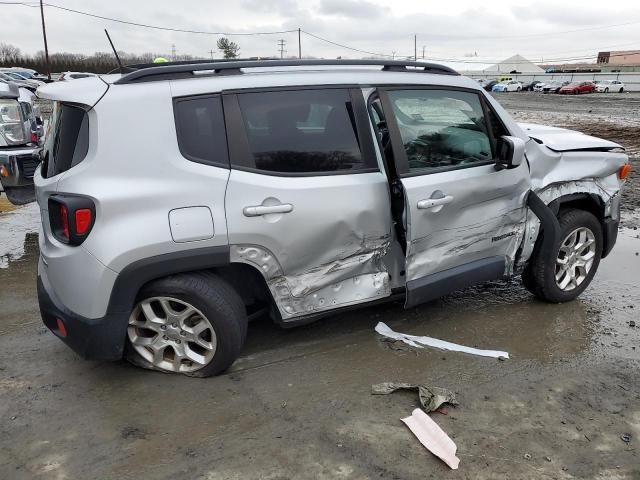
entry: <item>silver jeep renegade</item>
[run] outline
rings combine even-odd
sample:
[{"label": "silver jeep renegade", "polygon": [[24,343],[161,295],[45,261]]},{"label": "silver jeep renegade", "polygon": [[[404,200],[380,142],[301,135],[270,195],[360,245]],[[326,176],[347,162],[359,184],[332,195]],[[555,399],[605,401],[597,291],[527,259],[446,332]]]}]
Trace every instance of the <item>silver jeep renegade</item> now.
[{"label": "silver jeep renegade", "polygon": [[476,82],[440,65],[409,62],[315,60],[138,65],[123,73],[46,85],[37,94],[55,102],[42,163],[35,179],[42,216],[38,278],[39,303],[45,325],[85,358],[108,360],[125,358],[143,367],[204,377],[224,371],[240,355],[249,319],[267,311],[283,327],[302,324],[346,308],[403,297],[408,308],[473,284],[521,274],[527,289],[550,303],[573,300],[586,288],[616,241],[621,187],[630,165],[621,145],[568,130],[516,123]]}]

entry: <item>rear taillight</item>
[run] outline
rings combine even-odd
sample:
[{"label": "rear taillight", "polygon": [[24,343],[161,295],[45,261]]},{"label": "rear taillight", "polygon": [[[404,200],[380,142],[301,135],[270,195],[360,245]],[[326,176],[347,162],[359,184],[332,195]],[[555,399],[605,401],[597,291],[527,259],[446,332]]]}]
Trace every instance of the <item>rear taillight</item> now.
[{"label": "rear taillight", "polygon": [[85,197],[65,195],[55,195],[50,197],[48,202],[51,231],[55,238],[63,243],[71,245],[80,245],[87,237],[91,231],[95,221],[95,206],[92,200]]},{"label": "rear taillight", "polygon": [[85,208],[83,209],[79,209],[75,211],[75,224],[76,234],[81,235],[86,235],[91,227],[93,218],[91,209]]},{"label": "rear taillight", "polygon": [[67,205],[59,204],[60,216],[60,221],[62,229],[62,233],[66,241],[70,241],[70,234],[68,216],[68,210],[66,206]]},{"label": "rear taillight", "polygon": [[31,134],[31,143],[38,143],[38,135],[37,133],[32,131]]}]

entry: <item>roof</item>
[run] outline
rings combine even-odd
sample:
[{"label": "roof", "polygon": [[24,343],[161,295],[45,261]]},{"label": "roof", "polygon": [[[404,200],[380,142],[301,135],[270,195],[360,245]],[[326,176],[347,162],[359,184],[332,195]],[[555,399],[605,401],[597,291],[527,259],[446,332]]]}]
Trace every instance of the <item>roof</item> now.
[{"label": "roof", "polygon": [[544,70],[535,64],[520,55],[515,55],[495,64],[490,66],[482,70],[483,72],[492,73],[490,72],[503,73],[509,73],[515,71],[521,73],[544,73]]},{"label": "roof", "polygon": [[[39,97],[54,100],[72,101],[88,105],[94,105],[106,91],[107,87],[111,90],[133,90],[140,89],[145,91],[170,85],[170,94],[174,97],[244,89],[332,85],[366,86],[383,85],[437,85],[463,87],[476,90],[480,89],[479,85],[469,78],[455,74],[443,74],[420,70],[382,70],[379,63],[375,65],[311,65],[260,67],[247,69],[239,74],[215,74],[210,67],[200,74],[189,72],[186,77],[170,78],[159,75],[152,81],[132,82],[121,82],[128,74],[109,74],[75,80],[71,82],[54,82],[38,88],[37,93]],[[156,67],[156,72],[162,73],[164,66]]]},{"label": "roof", "polygon": [[114,83],[123,84],[189,78],[199,75],[241,75],[254,70],[266,71],[291,67],[313,68],[322,67],[342,68],[361,67],[382,67],[382,71],[399,71],[417,73],[427,73],[447,75],[459,75],[456,71],[448,67],[432,63],[412,61],[380,60],[363,60],[287,59],[289,60],[227,61],[213,61],[175,62],[134,65],[120,68],[124,75]]}]

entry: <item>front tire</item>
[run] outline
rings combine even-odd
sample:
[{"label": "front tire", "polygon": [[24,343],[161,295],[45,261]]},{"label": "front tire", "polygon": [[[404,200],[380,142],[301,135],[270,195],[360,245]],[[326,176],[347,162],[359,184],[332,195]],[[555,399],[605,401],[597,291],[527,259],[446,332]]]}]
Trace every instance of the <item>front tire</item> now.
[{"label": "front tire", "polygon": [[600,222],[594,215],[584,210],[572,209],[560,210],[559,221],[561,229],[560,240],[554,248],[554,253],[550,256],[543,255],[539,247],[541,243],[540,238],[533,254],[522,275],[525,287],[537,297],[547,302],[558,303],[568,302],[575,299],[585,290],[592,280],[598,268],[602,253],[603,245],[603,236]]},{"label": "front tire", "polygon": [[239,355],[246,336],[248,321],[243,302],[235,290],[225,281],[213,274],[203,272],[170,276],[153,282],[142,289],[129,319],[125,356],[128,361],[140,367],[171,373],[181,373],[188,376],[203,377],[215,375],[227,369]]}]

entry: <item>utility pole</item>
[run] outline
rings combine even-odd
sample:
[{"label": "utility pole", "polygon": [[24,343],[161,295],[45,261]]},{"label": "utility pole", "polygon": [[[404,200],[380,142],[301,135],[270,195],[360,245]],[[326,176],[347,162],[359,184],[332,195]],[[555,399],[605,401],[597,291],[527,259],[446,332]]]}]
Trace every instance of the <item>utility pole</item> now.
[{"label": "utility pole", "polygon": [[214,58],[214,52],[213,50],[210,50],[210,53],[209,51],[211,58],[212,61]]},{"label": "utility pole", "polygon": [[392,51],[392,60],[395,60],[396,51]]},{"label": "utility pole", "polygon": [[426,46],[423,45],[422,48],[422,58],[424,61],[425,57],[425,50]]},{"label": "utility pole", "polygon": [[299,59],[301,59],[301,28],[298,28],[298,47]]},{"label": "utility pole", "polygon": [[43,4],[43,0],[40,0],[40,5],[41,17],[43,37],[44,41],[45,59],[46,63],[47,75],[48,79],[51,80],[51,71],[49,57],[47,40],[46,33],[44,14]]},{"label": "utility pole", "polygon": [[414,34],[414,61],[417,61],[417,36],[418,35]]},{"label": "utility pole", "polygon": [[286,50],[284,49],[286,42],[284,39],[280,39],[279,41],[278,39],[278,45],[280,53],[280,58],[282,59]]},{"label": "utility pole", "polygon": [[172,61],[176,61],[176,48],[175,44],[173,44],[171,45],[172,51],[172,56],[171,54],[172,60]]}]

